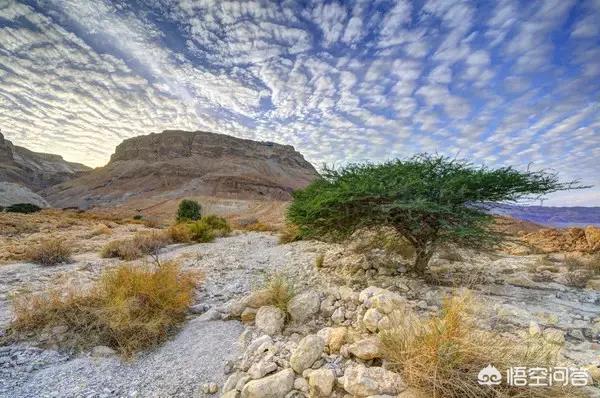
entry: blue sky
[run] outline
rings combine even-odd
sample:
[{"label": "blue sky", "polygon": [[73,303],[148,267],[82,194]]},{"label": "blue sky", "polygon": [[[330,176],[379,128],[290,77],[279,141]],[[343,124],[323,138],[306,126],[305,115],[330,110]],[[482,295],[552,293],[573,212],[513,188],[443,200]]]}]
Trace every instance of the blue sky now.
[{"label": "blue sky", "polygon": [[67,159],[95,166],[104,165],[121,139],[170,128],[199,129],[294,145],[313,164],[342,164],[352,161],[378,161],[425,152],[439,152],[494,166],[506,165],[553,169],[566,179],[579,178],[594,189],[551,195],[546,205],[600,205],[600,0],[472,1],[272,1],[152,0],[123,2],[100,0],[0,0],[0,127],[8,139],[32,149],[62,154]]}]

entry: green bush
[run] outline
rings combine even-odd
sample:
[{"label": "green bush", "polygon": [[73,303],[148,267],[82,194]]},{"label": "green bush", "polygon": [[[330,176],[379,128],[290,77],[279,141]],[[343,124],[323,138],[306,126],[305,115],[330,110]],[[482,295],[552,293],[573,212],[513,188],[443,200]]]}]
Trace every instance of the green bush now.
[{"label": "green bush", "polygon": [[133,220],[142,220],[143,218],[144,217],[140,214],[137,214],[133,216]]},{"label": "green bush", "polygon": [[287,212],[287,221],[298,226],[301,237],[328,238],[343,238],[364,227],[391,226],[415,248],[415,259],[412,270],[420,274],[424,273],[436,248],[442,244],[455,244],[475,247],[492,245],[500,242],[503,236],[490,228],[495,219],[488,211],[492,203],[512,202],[561,190],[584,188],[575,182],[561,183],[556,175],[540,171],[518,171],[510,167],[493,169],[442,156],[422,154],[403,161],[399,159],[380,164],[352,164],[338,170],[325,169],[322,178],[315,181],[303,190],[293,192],[294,199]]},{"label": "green bush", "polygon": [[176,220],[178,222],[182,222],[195,221],[201,219],[201,206],[197,201],[185,199],[180,202],[177,213]]},{"label": "green bush", "polygon": [[213,241],[215,237],[220,237],[228,235],[231,231],[231,227],[224,218],[213,215],[209,215],[193,223],[188,224],[191,235],[191,240],[200,243]]},{"label": "green bush", "polygon": [[26,214],[38,212],[42,209],[38,206],[30,203],[17,203],[19,204],[14,204],[7,207],[5,209],[6,212],[21,213]]}]

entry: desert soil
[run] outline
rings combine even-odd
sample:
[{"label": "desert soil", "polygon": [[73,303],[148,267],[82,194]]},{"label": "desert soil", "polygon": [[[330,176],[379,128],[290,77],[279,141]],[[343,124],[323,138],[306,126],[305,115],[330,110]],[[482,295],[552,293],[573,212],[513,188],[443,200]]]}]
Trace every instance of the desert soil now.
[{"label": "desert soil", "polygon": [[[278,246],[276,236],[268,233],[243,233],[204,244],[168,246],[160,256],[164,259],[179,259],[184,266],[204,272],[206,279],[198,291],[198,304],[181,331],[161,347],[126,362],[114,355],[106,356],[88,352],[74,354],[52,349],[40,349],[25,343],[0,347],[0,397],[204,397],[203,384],[212,382],[222,385],[229,363],[240,354],[237,342],[245,328],[236,320],[225,320],[223,304],[247,293],[260,284],[266,274],[276,271],[285,273],[296,281],[298,291],[307,288],[330,289],[337,284],[346,283],[357,290],[372,282],[366,280],[344,282],[338,277],[315,268],[315,259],[319,254],[331,249],[330,245],[316,242],[299,242]],[[473,287],[484,304],[484,311],[492,314],[493,327],[499,330],[527,330],[531,322],[563,331],[566,337],[565,356],[576,363],[587,364],[599,361],[600,347],[594,324],[600,313],[600,291],[568,288],[558,283],[537,283],[527,279],[526,268],[537,260],[536,256],[498,255],[471,259],[463,266],[485,271],[487,278]],[[117,260],[100,258],[95,252],[76,254],[74,263],[52,267],[42,267],[28,263],[13,263],[0,266],[0,330],[4,329],[11,319],[10,296],[16,292],[37,291],[59,283],[85,283],[97,278],[104,269],[120,264]],[[423,281],[401,276],[394,279],[397,286],[404,286],[406,296],[423,308],[438,307],[442,297],[452,291],[451,287],[426,285]],[[444,267],[458,267],[455,263]]]}]

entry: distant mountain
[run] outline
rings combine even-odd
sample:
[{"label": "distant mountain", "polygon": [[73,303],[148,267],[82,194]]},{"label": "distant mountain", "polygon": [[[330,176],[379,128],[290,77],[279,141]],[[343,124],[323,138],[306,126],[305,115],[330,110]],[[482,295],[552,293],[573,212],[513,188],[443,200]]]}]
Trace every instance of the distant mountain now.
[{"label": "distant mountain", "polygon": [[112,206],[135,200],[153,198],[164,200],[201,195],[224,198],[241,199],[290,200],[292,190],[304,187],[318,176],[317,170],[292,146],[242,139],[226,135],[200,131],[167,130],[161,133],[135,137],[124,141],[118,145],[109,163],[80,177],[51,187],[43,192],[43,196],[54,206],[87,208],[97,206]]},{"label": "distant mountain", "polygon": [[600,207],[561,207],[539,206],[528,206],[502,205],[491,210],[495,214],[509,216],[518,219],[548,226],[555,227],[581,227],[591,225],[600,226]]},{"label": "distant mountain", "polygon": [[14,145],[0,133],[0,205],[8,205],[20,202],[34,203],[43,206],[48,204],[38,193],[42,190],[81,175],[91,168],[78,163],[68,162],[58,155],[34,152],[22,147]]}]

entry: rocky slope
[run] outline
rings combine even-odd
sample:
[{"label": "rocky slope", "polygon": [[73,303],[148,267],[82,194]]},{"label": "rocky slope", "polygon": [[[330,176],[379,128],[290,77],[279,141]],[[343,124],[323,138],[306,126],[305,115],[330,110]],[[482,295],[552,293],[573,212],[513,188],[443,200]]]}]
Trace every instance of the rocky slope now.
[{"label": "rocky slope", "polygon": [[60,207],[78,206],[84,208],[118,204],[136,199],[153,197],[165,200],[179,197],[201,195],[240,199],[260,199],[289,200],[291,191],[305,186],[317,176],[316,170],[292,146],[241,139],[225,135],[199,131],[193,132],[168,130],[161,133],[131,138],[118,145],[108,164],[81,177],[53,187],[44,192],[53,205]]},{"label": "rocky slope", "polygon": [[15,146],[0,133],[0,205],[8,205],[21,202],[33,203],[43,206],[48,204],[36,192],[71,179],[80,175],[89,169],[88,167],[77,163],[68,162],[58,155],[34,152],[22,147]]}]

